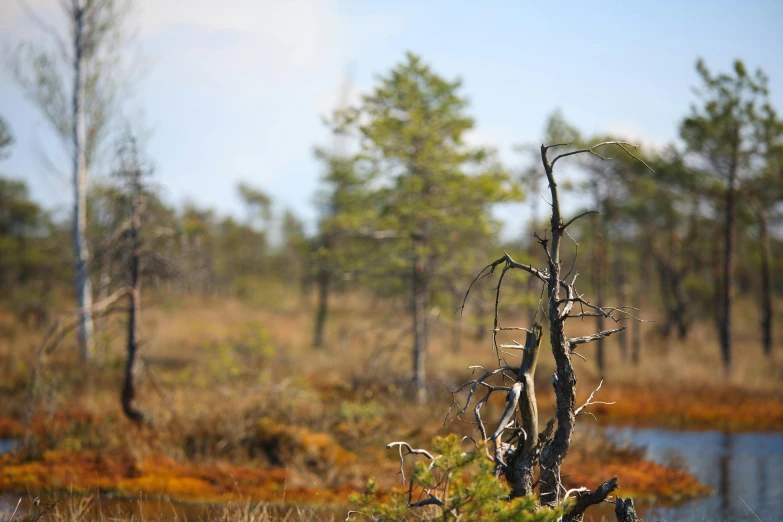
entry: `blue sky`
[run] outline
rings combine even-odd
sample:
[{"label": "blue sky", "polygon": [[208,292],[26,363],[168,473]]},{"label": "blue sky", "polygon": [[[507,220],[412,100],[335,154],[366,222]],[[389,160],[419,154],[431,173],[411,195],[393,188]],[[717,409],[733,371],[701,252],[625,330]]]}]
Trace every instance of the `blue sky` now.
[{"label": "blue sky", "polygon": [[[312,157],[313,146],[332,142],[320,119],[335,107],[346,71],[351,70],[352,98],[372,87],[374,75],[387,71],[409,50],[419,54],[444,76],[461,76],[478,127],[470,138],[473,143],[494,146],[511,168],[523,159],[513,152],[513,144],[539,141],[545,117],[558,106],[568,119],[587,132],[615,132],[636,140],[658,145],[676,139],[678,122],[689,109],[697,79],[693,63],[701,55],[713,70],[728,70],[734,58],[742,58],[751,69],[762,67],[770,78],[774,105],[783,112],[783,2],[666,2],[559,2],[551,8],[540,2],[257,0],[138,0],[133,25],[138,29],[137,46],[145,66],[123,111],[148,130],[147,147],[166,197],[176,204],[188,200],[239,216],[243,213],[235,188],[241,180],[270,191],[280,207],[288,207],[311,223],[316,215],[313,200],[322,168]],[[10,123],[17,142],[11,158],[0,164],[0,173],[27,180],[34,197],[48,206],[66,209],[71,199],[66,177],[52,172],[40,159],[42,149],[67,174],[68,164],[40,114],[23,96],[6,70],[0,71],[0,114]],[[0,5],[0,39],[7,45],[41,36],[15,0],[1,0]],[[28,0],[29,6],[54,25],[61,21],[56,0]],[[501,215],[510,219],[517,210],[507,209]]]}]

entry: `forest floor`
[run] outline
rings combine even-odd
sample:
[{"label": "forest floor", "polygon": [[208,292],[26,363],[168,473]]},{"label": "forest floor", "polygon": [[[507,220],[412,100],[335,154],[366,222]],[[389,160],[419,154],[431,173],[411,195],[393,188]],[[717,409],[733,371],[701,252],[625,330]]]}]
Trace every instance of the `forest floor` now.
[{"label": "forest floor", "polygon": [[[471,378],[468,365],[496,365],[488,335],[478,337],[476,327],[465,325],[458,353],[453,350],[453,317],[433,317],[428,371],[431,384],[426,404],[409,401],[409,337],[404,307],[355,295],[335,296],[324,349],[314,350],[311,345],[313,306],[309,300],[278,289],[262,304],[226,298],[151,297],[144,313],[144,365],[140,374],[138,403],[153,422],[139,429],[123,417],[118,403],[123,365],[123,322],[109,320],[100,339],[102,363],[90,366],[78,363],[73,339],[66,342],[49,358],[34,399],[30,401],[30,374],[42,333],[13,325],[0,343],[0,368],[6,377],[0,383],[0,439],[21,439],[30,418],[27,449],[0,456],[0,492],[28,495],[94,494],[134,498],[138,496],[204,503],[235,502],[240,499],[283,505],[349,506],[351,493],[361,491],[369,478],[377,479],[386,493],[398,484],[399,456],[384,446],[392,440],[405,440],[418,447],[428,447],[432,437],[454,432],[470,436],[476,427],[446,417],[452,400],[447,390]],[[724,375],[713,333],[706,324],[696,324],[687,341],[661,340],[651,330],[643,332],[642,352],[638,367],[620,357],[616,339],[605,343],[608,363],[597,399],[615,404],[593,408],[599,426],[626,425],[726,431],[783,431],[783,361],[779,349],[770,360],[763,357],[750,321],[738,321],[737,365],[729,378]],[[671,503],[703,494],[709,489],[676,465],[667,467],[645,459],[644,449],[617,446],[591,428],[579,430],[563,470],[567,486],[594,486],[618,474],[622,495]],[[542,422],[553,414],[552,357],[541,356],[536,383]],[[576,360],[579,403],[600,383],[591,350],[582,351],[588,362]],[[497,417],[504,406],[500,397],[483,409],[485,419]],[[570,335],[592,332],[593,323],[574,323]],[[526,314],[508,313],[509,325]],[[579,417],[585,425],[596,425],[591,417]]]}]

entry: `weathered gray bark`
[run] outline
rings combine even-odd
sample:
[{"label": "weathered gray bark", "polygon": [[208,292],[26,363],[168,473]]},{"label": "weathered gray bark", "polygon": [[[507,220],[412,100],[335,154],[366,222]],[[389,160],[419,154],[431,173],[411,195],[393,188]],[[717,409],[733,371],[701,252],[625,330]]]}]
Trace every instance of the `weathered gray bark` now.
[{"label": "weathered gray bark", "polygon": [[636,514],[633,501],[631,498],[623,498],[618,495],[615,499],[615,513],[617,522],[643,522],[643,520]]},{"label": "weathered gray bark", "polygon": [[557,426],[553,440],[543,448],[540,460],[540,496],[543,502],[549,504],[558,504],[561,498],[560,477],[560,467],[569,449],[575,425],[576,379],[570,359],[570,351],[564,329],[566,317],[562,316],[559,308],[561,271],[560,252],[560,244],[564,229],[560,208],[558,188],[547,152],[547,148],[542,145],[541,156],[550,190],[552,210],[550,228],[552,235],[548,263],[549,274],[548,289],[548,314],[550,322],[550,342],[556,365],[556,370],[553,383],[556,396],[556,412]]},{"label": "weathered gray bark", "polygon": [[602,484],[594,491],[581,491],[576,494],[576,499],[574,505],[565,513],[563,518],[564,522],[582,522],[585,511],[590,507],[601,503],[613,492],[619,487],[617,478],[616,476]]},{"label": "weathered gray bark", "polygon": [[82,360],[87,361],[92,360],[94,356],[93,325],[91,312],[92,306],[92,294],[88,268],[89,255],[86,240],[87,153],[86,118],[85,111],[87,46],[85,24],[85,7],[75,2],[73,14],[74,36],[74,75],[72,108],[73,124],[73,183],[74,195],[72,240],[75,254],[75,288],[78,307],[80,311],[79,327],[80,352]]},{"label": "weathered gray bark", "polygon": [[535,324],[527,334],[524,351],[517,375],[517,381],[523,385],[518,402],[518,408],[522,422],[521,426],[524,431],[506,474],[507,478],[512,490],[511,494],[512,498],[531,495],[533,491],[533,477],[538,458],[538,413],[535,393],[534,378],[543,330],[540,324]]}]

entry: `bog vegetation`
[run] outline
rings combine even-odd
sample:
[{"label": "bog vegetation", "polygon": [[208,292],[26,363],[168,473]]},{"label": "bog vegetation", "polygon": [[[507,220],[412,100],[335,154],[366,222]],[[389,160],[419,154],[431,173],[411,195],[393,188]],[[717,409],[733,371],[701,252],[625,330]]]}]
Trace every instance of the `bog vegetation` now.
[{"label": "bog vegetation", "polygon": [[[519,166],[503,165],[493,151],[468,145],[465,135],[475,127],[461,80],[443,77],[421,57],[408,53],[354,106],[340,107],[326,123],[344,147],[315,147],[324,169],[314,233],[259,186],[237,186],[244,208],[230,217],[196,204],[173,205],[161,195],[154,168],[131,123],[111,120],[120,99],[111,80],[124,17],[112,2],[74,0],[66,9],[72,40],[63,41],[73,59],[69,62],[22,43],[11,61],[20,84],[59,134],[73,160],[74,209],[70,216],[57,215],[31,199],[25,182],[0,176],[0,439],[15,440],[14,451],[0,455],[0,491],[50,498],[25,510],[67,521],[110,516],[94,506],[106,494],[226,504],[216,519],[269,520],[284,512],[269,506],[311,505],[299,518],[352,514],[356,519],[582,520],[588,509],[611,498],[621,521],[637,520],[630,497],[675,502],[709,491],[684,469],[647,462],[643,451],[609,442],[597,428],[577,428],[577,421],[732,430],[780,430],[783,426],[783,379],[776,305],[783,290],[773,263],[781,257],[780,210],[783,199],[783,122],[770,104],[767,77],[736,62],[732,71],[715,73],[699,60],[699,97],[682,113],[680,143],[653,148],[613,135],[586,135],[555,110],[535,144],[520,144]],[[532,207],[503,236],[493,209],[504,202]],[[13,123],[0,119],[0,158],[13,153]],[[109,151],[108,173],[96,159],[99,146]],[[542,198],[548,215],[539,220]]]}]

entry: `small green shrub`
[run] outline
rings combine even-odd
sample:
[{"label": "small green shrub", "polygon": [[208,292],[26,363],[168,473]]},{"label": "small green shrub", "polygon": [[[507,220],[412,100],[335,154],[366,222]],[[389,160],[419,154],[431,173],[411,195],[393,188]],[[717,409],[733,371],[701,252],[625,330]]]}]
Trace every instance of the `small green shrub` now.
[{"label": "small green shrub", "polygon": [[386,501],[379,500],[379,487],[375,481],[370,481],[364,493],[352,495],[351,499],[357,506],[359,512],[377,519],[393,521],[416,520],[502,521],[511,520],[526,522],[557,522],[570,505],[566,503],[555,508],[541,506],[535,497],[510,499],[510,488],[501,480],[494,476],[494,465],[486,455],[484,447],[474,447],[470,452],[465,452],[457,435],[433,438],[434,459],[410,454],[405,456],[420,458],[403,489],[395,489]]}]

